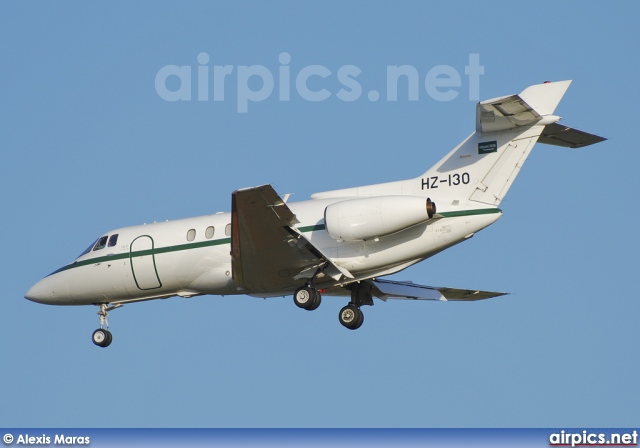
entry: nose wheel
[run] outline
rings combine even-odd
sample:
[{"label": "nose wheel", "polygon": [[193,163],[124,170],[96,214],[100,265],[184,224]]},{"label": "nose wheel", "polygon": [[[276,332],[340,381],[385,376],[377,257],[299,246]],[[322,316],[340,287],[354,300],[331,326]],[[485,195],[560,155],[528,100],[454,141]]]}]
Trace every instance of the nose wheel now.
[{"label": "nose wheel", "polygon": [[92,339],[93,343],[98,346],[103,347],[108,347],[111,343],[113,338],[111,332],[105,329],[98,329],[93,332]]},{"label": "nose wheel", "polygon": [[112,343],[113,337],[111,333],[108,329],[109,325],[107,320],[108,312],[112,310],[123,305],[119,304],[109,307],[105,304],[100,304],[100,310],[97,314],[99,315],[100,321],[100,328],[94,331],[92,335],[92,342],[96,345],[103,348],[107,347]]}]

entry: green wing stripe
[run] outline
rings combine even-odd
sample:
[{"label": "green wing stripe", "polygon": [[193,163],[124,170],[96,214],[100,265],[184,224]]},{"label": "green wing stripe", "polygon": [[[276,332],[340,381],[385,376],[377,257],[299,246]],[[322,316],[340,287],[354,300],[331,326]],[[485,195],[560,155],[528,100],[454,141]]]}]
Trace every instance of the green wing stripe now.
[{"label": "green wing stripe", "polygon": [[317,224],[319,225],[307,226],[296,228],[300,231],[303,232],[318,231],[326,229],[324,224]]}]

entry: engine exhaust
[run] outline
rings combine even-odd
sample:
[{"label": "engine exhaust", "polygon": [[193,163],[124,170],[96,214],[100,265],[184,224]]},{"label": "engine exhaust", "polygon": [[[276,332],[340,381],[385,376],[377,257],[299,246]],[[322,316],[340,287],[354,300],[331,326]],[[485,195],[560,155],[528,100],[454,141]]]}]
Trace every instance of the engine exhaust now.
[{"label": "engine exhaust", "polygon": [[436,206],[435,202],[432,202],[430,198],[427,198],[426,203],[426,209],[429,219],[433,218],[433,217],[436,213]]}]

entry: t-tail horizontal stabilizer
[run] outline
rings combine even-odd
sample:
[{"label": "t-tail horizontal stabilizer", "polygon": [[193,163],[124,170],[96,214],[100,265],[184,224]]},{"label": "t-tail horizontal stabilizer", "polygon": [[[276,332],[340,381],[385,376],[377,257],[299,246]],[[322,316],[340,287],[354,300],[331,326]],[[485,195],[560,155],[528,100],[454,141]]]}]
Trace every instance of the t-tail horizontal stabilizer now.
[{"label": "t-tail horizontal stabilizer", "polygon": [[557,123],[546,125],[538,140],[539,143],[574,148],[579,148],[601,142],[607,140],[606,138],[602,137],[565,126]]},{"label": "t-tail horizontal stabilizer", "polygon": [[575,148],[591,145],[606,140],[605,138],[574,129],[557,123],[562,118],[553,114],[559,102],[572,82],[570,81],[550,82],[529,87],[519,94],[495,98],[478,103],[476,114],[476,131],[484,135],[485,134],[514,130],[528,126],[541,125],[545,126],[537,141],[546,144]]}]

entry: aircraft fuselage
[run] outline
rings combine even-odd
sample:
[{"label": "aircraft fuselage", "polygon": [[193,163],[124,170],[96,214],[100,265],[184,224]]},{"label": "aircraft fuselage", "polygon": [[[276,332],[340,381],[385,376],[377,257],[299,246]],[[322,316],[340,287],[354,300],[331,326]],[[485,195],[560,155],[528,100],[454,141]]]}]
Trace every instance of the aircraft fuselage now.
[{"label": "aircraft fuselage", "polygon": [[[108,303],[121,303],[175,296],[248,294],[265,297],[292,294],[290,290],[263,292],[250,291],[233,281],[230,251],[230,212],[115,229],[103,235],[108,244],[100,248],[93,248],[69,264],[59,269],[33,286],[25,296],[31,300],[41,303],[63,305],[78,305]],[[297,228],[337,264],[355,275],[386,275],[396,272],[464,240],[476,232],[496,221],[502,214],[496,209],[497,213],[448,217],[432,223],[423,223],[393,234],[366,241],[337,241],[329,236],[325,229],[323,213],[327,205],[346,198],[330,200],[312,200],[288,204],[300,222]],[[109,240],[117,234],[117,242],[109,247]]]}]

